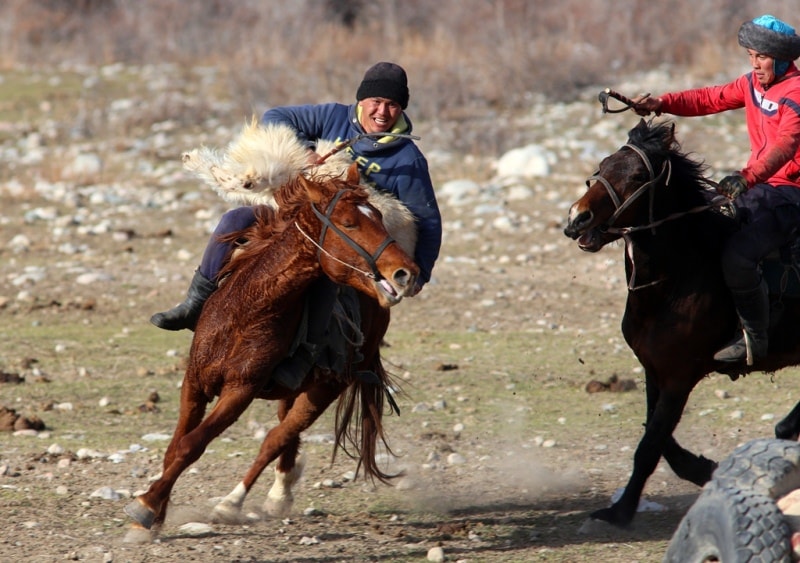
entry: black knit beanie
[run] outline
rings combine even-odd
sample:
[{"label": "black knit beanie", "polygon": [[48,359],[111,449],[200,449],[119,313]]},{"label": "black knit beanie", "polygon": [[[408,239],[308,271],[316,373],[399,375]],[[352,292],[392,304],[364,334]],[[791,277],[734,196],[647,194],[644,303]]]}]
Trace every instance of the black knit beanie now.
[{"label": "black knit beanie", "polygon": [[388,62],[379,62],[367,70],[356,94],[357,101],[373,97],[387,98],[400,104],[402,109],[406,109],[409,99],[409,91],[407,85],[407,76],[405,70],[398,65]]},{"label": "black knit beanie", "polygon": [[770,56],[779,61],[792,61],[800,57],[800,36],[796,35],[794,28],[770,15],[764,15],[742,24],[738,33],[738,41],[741,46]]}]

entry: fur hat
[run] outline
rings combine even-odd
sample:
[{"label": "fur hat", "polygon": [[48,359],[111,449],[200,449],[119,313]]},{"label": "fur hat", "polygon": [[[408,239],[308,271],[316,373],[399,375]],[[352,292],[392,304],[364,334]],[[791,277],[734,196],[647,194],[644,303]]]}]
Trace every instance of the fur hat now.
[{"label": "fur hat", "polygon": [[409,91],[407,85],[407,76],[405,70],[398,65],[388,62],[379,62],[367,70],[361,83],[358,88],[356,96],[357,101],[372,97],[386,98],[399,103],[402,108],[406,109],[409,98]]},{"label": "fur hat", "polygon": [[800,37],[796,35],[794,28],[771,15],[763,15],[742,24],[738,33],[738,41],[741,46],[770,56],[779,61],[792,61],[800,57]]}]

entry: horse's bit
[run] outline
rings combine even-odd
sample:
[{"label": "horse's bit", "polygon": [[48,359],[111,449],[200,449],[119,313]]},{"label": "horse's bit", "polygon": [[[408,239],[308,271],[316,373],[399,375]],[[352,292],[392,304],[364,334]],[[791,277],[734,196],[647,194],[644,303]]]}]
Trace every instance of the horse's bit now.
[{"label": "horse's bit", "polygon": [[[330,203],[325,214],[319,211],[312,202],[311,206],[313,211],[323,225],[320,235],[319,242],[314,241],[295,221],[296,228],[318,249],[318,259],[323,253],[330,258],[362,274],[371,279],[379,280],[383,277],[378,270],[376,262],[384,250],[396,240],[388,235],[372,255],[348,236],[332,222],[330,218],[337,203],[346,190],[339,190]],[[334,256],[323,248],[325,237],[329,228],[362,257],[367,263],[371,272],[362,270],[351,264],[345,262]]]}]

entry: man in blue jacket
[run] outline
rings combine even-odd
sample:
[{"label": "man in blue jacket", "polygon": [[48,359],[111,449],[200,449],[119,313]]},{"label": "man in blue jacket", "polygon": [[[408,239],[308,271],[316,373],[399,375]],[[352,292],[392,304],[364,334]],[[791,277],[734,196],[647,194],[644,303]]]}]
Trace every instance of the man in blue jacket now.
[{"label": "man in blue jacket", "polygon": [[[262,123],[280,123],[290,126],[309,149],[311,159],[316,159],[315,142],[319,139],[337,142],[344,141],[365,133],[411,134],[412,123],[405,113],[409,98],[406,73],[402,67],[390,62],[379,62],[367,70],[356,94],[357,103],[352,105],[333,103],[272,108],[262,115]],[[406,205],[415,217],[418,234],[415,259],[420,271],[415,294],[428,282],[440,250],[442,233],[441,217],[425,157],[410,138],[387,136],[381,137],[364,137],[346,150],[357,164],[363,177],[376,188],[392,194]],[[219,236],[248,227],[255,221],[254,209],[246,206],[229,211],[223,215],[209,242],[189,288],[185,301],[169,311],[157,313],[151,317],[152,324],[167,330],[194,329],[204,303],[217,288],[217,276],[230,250],[230,244],[220,243]]]}]

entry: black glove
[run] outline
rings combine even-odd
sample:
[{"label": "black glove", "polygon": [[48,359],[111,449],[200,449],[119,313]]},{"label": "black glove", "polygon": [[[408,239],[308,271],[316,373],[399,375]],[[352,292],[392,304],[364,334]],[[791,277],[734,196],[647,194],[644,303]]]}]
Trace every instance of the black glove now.
[{"label": "black glove", "polygon": [[736,173],[725,177],[720,181],[717,188],[717,192],[727,197],[732,200],[736,199],[736,198],[747,190],[747,182],[741,174]]}]

